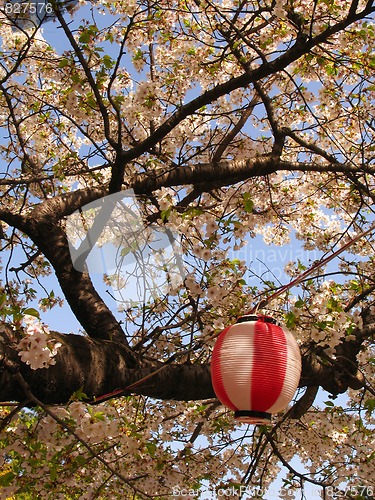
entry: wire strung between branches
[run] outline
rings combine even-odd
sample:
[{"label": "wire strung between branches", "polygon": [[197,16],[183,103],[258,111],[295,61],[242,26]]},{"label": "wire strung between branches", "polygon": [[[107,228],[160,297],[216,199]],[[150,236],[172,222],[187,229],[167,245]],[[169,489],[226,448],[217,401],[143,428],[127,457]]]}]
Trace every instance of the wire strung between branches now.
[{"label": "wire strung between branches", "polygon": [[375,230],[375,223],[370,226],[370,228],[351,239],[337,250],[330,255],[326,257],[321,259],[290,282],[279,289],[268,297],[260,301],[248,312],[245,314],[255,314],[259,309],[264,307],[270,303],[273,300],[291,288],[297,285],[313,273],[317,269],[323,266],[328,263],[347,249],[362,238],[368,235]]}]

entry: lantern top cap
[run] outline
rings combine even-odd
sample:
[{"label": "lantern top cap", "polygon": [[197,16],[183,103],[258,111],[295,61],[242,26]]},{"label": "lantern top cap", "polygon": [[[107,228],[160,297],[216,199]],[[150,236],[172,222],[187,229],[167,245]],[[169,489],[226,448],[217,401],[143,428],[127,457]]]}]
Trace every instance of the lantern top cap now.
[{"label": "lantern top cap", "polygon": [[237,319],[236,323],[248,322],[253,321],[258,321],[275,324],[278,324],[277,320],[276,320],[270,316],[266,315],[258,314],[246,314],[242,316],[241,316]]}]

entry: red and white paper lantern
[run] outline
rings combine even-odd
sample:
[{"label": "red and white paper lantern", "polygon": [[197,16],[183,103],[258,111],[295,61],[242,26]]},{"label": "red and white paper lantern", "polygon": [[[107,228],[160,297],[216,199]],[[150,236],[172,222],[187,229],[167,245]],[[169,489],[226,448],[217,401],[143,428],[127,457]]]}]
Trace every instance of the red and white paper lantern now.
[{"label": "red and white paper lantern", "polygon": [[234,411],[236,420],[252,424],[269,423],[272,414],[277,413],[285,409],[293,397],[298,386],[301,373],[301,357],[299,347],[294,337],[288,330],[277,325],[275,320],[268,316],[254,315],[240,317],[237,323],[223,330],[217,340],[213,350],[211,365],[211,372],[213,387],[217,397],[225,406]]}]

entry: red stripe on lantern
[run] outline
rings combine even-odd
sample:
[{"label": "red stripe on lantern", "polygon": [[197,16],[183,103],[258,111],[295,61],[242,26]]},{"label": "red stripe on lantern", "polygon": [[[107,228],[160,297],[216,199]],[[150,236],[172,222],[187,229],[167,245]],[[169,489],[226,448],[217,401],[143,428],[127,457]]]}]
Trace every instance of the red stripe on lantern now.
[{"label": "red stripe on lantern", "polygon": [[286,370],[287,354],[287,349],[285,335],[282,329],[277,325],[258,320],[255,325],[255,330],[253,344],[254,352],[253,356],[254,360],[252,369],[251,380],[251,409],[266,412],[275,404],[283,388]]}]

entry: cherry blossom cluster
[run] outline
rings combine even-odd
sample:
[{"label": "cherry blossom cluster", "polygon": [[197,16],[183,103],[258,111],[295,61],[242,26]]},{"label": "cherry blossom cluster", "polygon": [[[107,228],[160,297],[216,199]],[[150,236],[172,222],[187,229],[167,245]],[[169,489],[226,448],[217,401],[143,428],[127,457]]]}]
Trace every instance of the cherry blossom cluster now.
[{"label": "cherry blossom cluster", "polygon": [[25,315],[26,325],[24,329],[24,336],[18,344],[19,353],[18,354],[23,362],[30,366],[31,369],[36,370],[41,368],[45,368],[56,363],[55,357],[58,349],[61,345],[61,343],[54,341],[49,335],[49,329],[39,321],[32,317],[27,318]]}]

